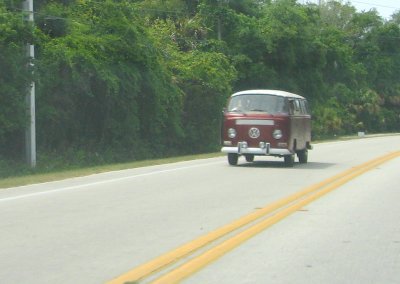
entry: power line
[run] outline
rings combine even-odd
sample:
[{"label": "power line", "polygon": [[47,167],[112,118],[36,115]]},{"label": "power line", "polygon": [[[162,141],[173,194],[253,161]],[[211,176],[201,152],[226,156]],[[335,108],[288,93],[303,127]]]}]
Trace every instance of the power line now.
[{"label": "power line", "polygon": [[400,9],[400,7],[396,7],[383,5],[375,3],[368,2],[364,2],[360,1],[351,0],[351,2],[355,2],[356,3],[368,5],[372,7],[379,7],[393,9]]},{"label": "power line", "polygon": [[[37,15],[46,18],[44,19],[54,20],[58,20],[71,21],[75,22],[79,24],[91,24],[88,22],[82,22],[80,17],[79,21],[75,19],[72,17],[67,17],[56,16],[37,11],[32,11],[31,14]],[[159,9],[145,8],[134,7],[135,12],[153,12],[164,13],[183,14],[185,15],[188,14],[183,11],[175,11]],[[12,10],[8,10],[9,12],[26,13],[27,11],[19,8],[13,7]],[[399,39],[400,37],[394,36],[381,36],[379,37],[384,38]],[[363,3],[363,4],[374,5],[376,4],[370,3],[360,1],[356,1],[352,0],[352,2]],[[100,5],[105,3],[106,2],[92,1],[90,3],[99,4],[100,7]],[[380,5],[375,5],[378,6],[389,8],[394,8],[396,7],[392,7]],[[204,42],[207,40],[202,40],[194,39],[194,41]],[[182,37],[175,37],[175,39],[181,39],[185,39]],[[117,3],[112,3],[115,4],[119,4]]]},{"label": "power line", "polygon": [[[153,12],[169,14],[184,15],[188,14],[187,13],[183,11],[175,11],[158,9],[140,8],[139,8],[134,9],[140,12]],[[47,19],[58,20],[66,20],[64,21],[70,20],[78,23],[82,23],[70,17],[66,18],[65,17],[57,16],[52,15],[43,13],[44,12],[33,11],[32,14],[47,18]],[[22,13],[27,12],[24,10],[19,8],[13,7],[11,11],[11,9],[8,11],[13,12]],[[92,1],[92,3],[99,4],[104,4],[101,2]]]}]

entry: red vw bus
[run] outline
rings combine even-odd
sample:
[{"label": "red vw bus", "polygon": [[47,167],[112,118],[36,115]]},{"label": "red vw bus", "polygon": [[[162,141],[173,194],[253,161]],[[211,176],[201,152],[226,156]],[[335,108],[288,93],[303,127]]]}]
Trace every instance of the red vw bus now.
[{"label": "red vw bus", "polygon": [[295,154],[297,154],[300,163],[307,163],[308,159],[308,150],[312,149],[311,144],[311,117],[307,101],[304,97],[288,92],[276,90],[248,90],[235,93],[230,97],[224,113],[224,118],[221,139],[222,147],[221,152],[227,153],[229,165],[237,165],[239,156],[244,156],[248,162],[252,162],[255,156],[272,156],[283,157],[286,166],[291,167],[294,165]]}]

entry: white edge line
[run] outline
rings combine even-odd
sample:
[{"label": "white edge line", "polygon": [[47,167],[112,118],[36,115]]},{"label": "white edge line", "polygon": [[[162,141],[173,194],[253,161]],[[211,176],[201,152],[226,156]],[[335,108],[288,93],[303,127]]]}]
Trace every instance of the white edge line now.
[{"label": "white edge line", "polygon": [[217,162],[207,163],[205,164],[182,167],[171,169],[164,170],[160,170],[152,172],[117,178],[96,182],[88,183],[80,185],[70,186],[57,189],[48,190],[46,191],[38,192],[22,195],[12,197],[8,197],[0,199],[0,202],[3,202],[16,200],[30,197],[56,193],[73,189],[77,189],[92,186],[103,184],[111,183],[113,182],[136,178],[158,174],[177,171],[182,170],[199,167],[212,165],[222,163],[222,160]]}]

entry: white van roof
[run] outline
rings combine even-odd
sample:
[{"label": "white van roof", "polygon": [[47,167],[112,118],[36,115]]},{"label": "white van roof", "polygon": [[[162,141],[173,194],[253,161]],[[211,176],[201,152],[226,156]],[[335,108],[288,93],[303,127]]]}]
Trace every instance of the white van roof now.
[{"label": "white van roof", "polygon": [[272,95],[284,97],[289,97],[294,98],[305,99],[305,98],[299,95],[292,93],[280,90],[272,90],[261,89],[257,90],[248,90],[237,92],[231,95],[233,96],[231,97],[239,95],[252,94],[259,94]]}]

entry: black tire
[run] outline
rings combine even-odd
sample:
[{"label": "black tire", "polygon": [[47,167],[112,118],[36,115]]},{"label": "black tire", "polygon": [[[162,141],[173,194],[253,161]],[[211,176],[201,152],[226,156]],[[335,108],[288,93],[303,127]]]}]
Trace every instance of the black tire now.
[{"label": "black tire", "polygon": [[284,158],[284,162],[286,167],[293,167],[294,165],[294,155],[285,155]]},{"label": "black tire", "polygon": [[228,161],[230,165],[237,165],[238,161],[238,154],[232,153],[228,153]]},{"label": "black tire", "polygon": [[308,162],[308,151],[309,150],[306,149],[302,150],[298,152],[297,151],[298,160],[299,158],[299,163],[303,163],[303,164]]},{"label": "black tire", "polygon": [[247,162],[253,162],[254,160],[254,155],[250,154],[245,155],[245,158]]}]

